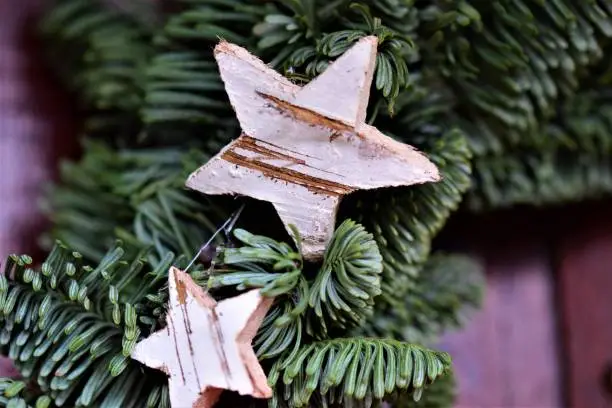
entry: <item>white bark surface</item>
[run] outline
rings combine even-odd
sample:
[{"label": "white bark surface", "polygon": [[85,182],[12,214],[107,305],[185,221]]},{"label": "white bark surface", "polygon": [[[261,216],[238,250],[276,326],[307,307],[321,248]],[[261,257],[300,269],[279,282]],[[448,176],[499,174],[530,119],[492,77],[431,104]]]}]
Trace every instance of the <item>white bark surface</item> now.
[{"label": "white bark surface", "polygon": [[173,408],[185,408],[189,407],[208,408],[214,405],[223,389],[235,391],[243,395],[251,395],[257,398],[270,398],[272,392],[267,383],[267,379],[251,347],[251,342],[272,303],[271,299],[263,298],[257,289],[233,298],[217,303],[185,273],[173,267],[169,273],[169,309],[167,315],[167,327],[137,344],[131,357],[150,367],[164,371],[168,375],[171,404]]},{"label": "white bark surface", "polygon": [[303,88],[295,85],[240,47],[224,42],[216,47],[215,54],[226,89],[243,131],[242,135],[189,177],[186,186],[207,194],[239,194],[271,202],[285,225],[294,224],[301,234],[303,255],[306,259],[315,260],[321,257],[333,233],[337,209],[342,196],[357,190],[396,186],[404,186],[440,180],[436,166],[411,146],[395,141],[365,123],[366,111],[375,64],[377,37],[365,37],[328,67],[326,71]]}]

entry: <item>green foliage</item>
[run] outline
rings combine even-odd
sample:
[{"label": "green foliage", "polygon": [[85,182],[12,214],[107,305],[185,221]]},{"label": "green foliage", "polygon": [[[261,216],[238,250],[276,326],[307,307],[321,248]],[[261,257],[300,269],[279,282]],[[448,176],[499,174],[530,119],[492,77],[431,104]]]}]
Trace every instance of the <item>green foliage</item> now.
[{"label": "green foliage", "polygon": [[[471,208],[478,210],[494,207],[504,207],[514,204],[552,204],[560,199],[564,201],[575,201],[597,197],[612,192],[612,169],[610,165],[610,156],[612,152],[612,130],[610,115],[612,107],[607,90],[601,91],[586,88],[559,106],[559,121],[548,125],[541,133],[539,138],[555,144],[554,148],[541,151],[517,149],[513,155],[501,156],[484,156],[477,159],[475,165],[477,172],[474,189],[469,196],[469,204]],[[603,86],[606,78],[603,74],[600,78],[596,77],[592,88]]]},{"label": "green foliage", "polygon": [[375,242],[362,226],[347,219],[338,227],[328,247],[320,270],[313,274],[304,267],[301,255],[286,244],[277,242],[266,237],[256,236],[242,230],[235,230],[235,236],[245,245],[237,248],[225,248],[221,250],[218,266],[207,283],[212,290],[234,285],[239,291],[249,288],[261,288],[264,296],[276,297],[275,304],[264,320],[254,343],[257,355],[262,359],[274,358],[289,350],[295,352],[307,338],[325,339],[330,337],[330,331],[345,331],[362,323],[371,312],[375,297],[380,294],[381,257]]},{"label": "green foliage", "polygon": [[[167,271],[171,265],[186,266],[188,259],[168,253],[152,265],[147,260],[147,250],[134,251],[134,258],[126,256],[126,250],[121,246],[116,246],[104,255],[95,268],[88,266],[82,254],[70,250],[62,244],[57,244],[40,268],[34,269],[29,256],[10,256],[0,280],[0,319],[3,328],[0,337],[1,351],[13,359],[23,376],[35,382],[38,388],[58,406],[143,407],[168,407],[168,392],[166,376],[142,366],[128,357],[137,341],[159,328],[165,317]],[[195,268],[191,273],[195,280],[206,285],[206,276],[201,269]]]},{"label": "green foliage", "polygon": [[150,262],[157,263],[168,252],[191,256],[215,229],[216,222],[227,214],[203,198],[181,188],[188,169],[192,169],[206,157],[198,153],[187,153],[175,148],[144,149],[115,151],[99,143],[87,143],[85,155],[79,164],[64,163],[62,167],[62,185],[55,187],[47,203],[48,212],[54,223],[53,237],[60,240],[92,261],[98,262],[117,237],[139,250],[151,246],[156,249],[147,255]]},{"label": "green foliage", "polygon": [[431,384],[425,386],[421,399],[417,401],[409,397],[401,396],[390,404],[390,408],[452,408],[455,402],[456,384],[454,373],[451,371],[448,372],[437,378],[437,380]]},{"label": "green foliage", "polygon": [[5,266],[4,275],[0,276],[0,318],[3,327],[0,337],[1,351],[12,359],[24,377],[29,379],[58,406],[70,406],[131,407],[140,406],[149,399],[149,406],[166,406],[163,399],[165,377],[154,371],[142,368],[128,357],[142,333],[147,334],[165,312],[163,308],[153,309],[146,307],[146,295],[159,291],[166,279],[168,268],[174,260],[171,254],[155,268],[151,268],[141,256],[130,261],[124,257],[124,250],[118,246],[108,252],[95,268],[88,266],[81,255],[58,243],[40,268],[32,268],[32,259],[27,256],[11,256]]},{"label": "green foliage", "polygon": [[[165,315],[167,270],[172,265],[185,266],[187,259],[167,254],[163,260],[154,264],[147,262],[146,249],[130,260],[121,245],[111,249],[95,268],[88,266],[82,255],[58,243],[40,268],[34,269],[29,256],[10,256],[0,280],[0,305],[2,325],[0,344],[25,377],[34,380],[42,392],[58,406],[145,406],[168,406],[168,392],[164,374],[143,367],[128,357],[136,342],[160,327]],[[363,399],[363,385],[356,389],[357,380],[378,387],[381,367],[389,367],[390,361],[397,361],[398,381],[372,393],[374,399],[400,392],[414,392],[417,397],[425,381],[434,381],[450,364],[449,356],[392,340],[336,339],[313,342],[313,338],[328,338],[327,325],[312,323],[321,307],[325,310],[324,318],[337,329],[362,323],[366,313],[355,315],[361,302],[371,306],[378,292],[378,276],[382,269],[380,255],[371,236],[359,225],[347,219],[337,230],[327,250],[322,273],[309,277],[304,269],[300,254],[287,245],[239,229],[234,232],[244,247],[220,249],[219,264],[213,264],[213,273],[197,268],[190,272],[195,281],[214,289],[217,299],[232,295],[224,289],[233,287],[239,291],[261,287],[264,295],[276,297],[273,311],[268,313],[254,344],[261,360],[275,358],[275,370],[283,370],[285,385],[295,387],[301,386],[299,373],[291,374],[310,351],[322,346],[322,354],[313,361],[335,367],[332,382],[325,386],[332,400]],[[340,355],[352,362],[344,376]],[[361,353],[369,359],[362,362]]]},{"label": "green foliage", "polygon": [[[375,88],[387,99],[391,112],[397,96],[409,85],[408,65],[404,57],[412,52],[413,45],[410,38],[382,24],[381,19],[373,17],[367,5],[353,4],[343,12],[348,16],[355,14],[361,15],[361,21],[340,22],[351,28],[318,35],[314,44],[305,37],[302,45],[297,41],[298,37],[293,37],[289,42],[284,44],[285,49],[278,52],[279,57],[288,54],[285,62],[277,56],[275,64],[291,70],[288,77],[300,80],[309,80],[323,72],[331,61],[344,53],[361,38],[368,35],[375,35],[379,38],[375,77]],[[271,28],[260,24],[258,28],[264,37],[258,43],[259,48],[268,48],[279,44],[278,40],[283,37],[276,32],[277,37],[272,37],[269,32]],[[279,20],[269,16],[266,20],[274,22]],[[286,28],[293,27],[289,24]]]},{"label": "green foliage", "polygon": [[[218,149],[205,144],[210,138],[224,142],[239,132],[212,59],[212,48],[220,37],[246,46],[297,81],[307,81],[361,36],[371,32],[379,36],[380,44],[374,92],[371,103],[374,118],[385,98],[390,110],[399,98],[415,93],[414,78],[425,78],[424,89],[437,92],[441,89],[450,96],[448,109],[442,116],[464,132],[479,164],[475,166],[476,187],[471,194],[470,207],[477,209],[521,203],[542,203],[573,200],[609,192],[607,159],[575,150],[558,152],[557,127],[564,122],[564,104],[581,106],[573,97],[583,82],[590,81],[591,71],[599,69],[611,29],[608,3],[586,2],[578,4],[560,0],[553,5],[519,0],[496,0],[490,4],[476,1],[402,2],[388,0],[364,1],[279,0],[262,4],[254,0],[180,1],[158,30],[114,9],[108,11],[95,1],[63,0],[44,22],[49,37],[72,45],[61,49],[80,50],[68,56],[55,52],[70,72],[96,72],[96,68],[119,65],[130,72],[118,80],[111,69],[85,82],[74,81],[80,76],[66,75],[82,95],[109,94],[105,89],[124,90],[110,93],[116,97],[88,97],[102,102],[100,106],[128,105],[121,108],[139,112],[149,126],[140,136],[165,144],[193,145],[212,153]],[[89,38],[97,39],[96,31],[112,20],[108,48],[89,44]],[[89,66],[81,61],[81,49],[97,50]],[[579,165],[566,164],[567,154],[579,154]],[[109,49],[126,50],[116,64],[113,53],[104,54]],[[395,113],[398,121],[414,116],[409,113]],[[551,182],[560,186],[571,184],[573,188],[545,188]],[[579,146],[584,133],[580,131],[572,136]],[[604,95],[607,89],[596,86],[595,94]],[[105,115],[101,124],[106,127],[113,122]],[[196,132],[204,132],[204,137],[190,137]],[[74,25],[83,35],[74,37]],[[151,13],[147,10],[137,12],[140,17]],[[122,118],[123,126],[132,121]],[[600,73],[606,78],[606,67]]]},{"label": "green foliage", "polygon": [[412,394],[414,399],[418,401],[425,385],[434,381],[448,371],[451,362],[448,354],[429,350],[421,347],[390,340],[358,339],[338,339],[316,342],[302,347],[298,352],[283,356],[275,363],[269,375],[269,382],[276,385],[276,393],[270,403],[270,407],[307,407],[312,400],[317,400],[316,406],[346,406],[363,407],[378,406],[380,402],[387,398],[397,398],[399,394]]},{"label": "green foliage", "polygon": [[[401,91],[409,87],[408,60],[414,53],[414,44],[405,31],[407,25],[403,22],[392,28],[384,25],[381,19],[372,15],[369,5],[344,1],[323,4],[310,0],[280,1],[253,30],[260,38],[257,44],[258,51],[264,56],[270,56],[272,67],[281,68],[288,77],[300,82],[306,82],[323,72],[332,61],[343,53],[361,38],[367,35],[375,35],[379,38],[376,72],[374,76],[375,90],[388,102],[389,110],[393,111],[394,104]],[[406,7],[394,2],[389,2],[391,7],[381,7],[392,16],[395,11],[406,16]]]},{"label": "green foliage", "polygon": [[[466,311],[479,305],[482,276],[474,262],[457,255],[430,255],[434,237],[467,195],[466,206],[474,211],[519,203],[544,204],[588,198],[611,192],[610,63],[601,57],[609,54],[612,31],[612,6],[608,1],[442,0],[437,1],[359,0],[179,0],[163,13],[149,2],[130,3],[129,9],[98,0],[58,0],[41,24],[51,59],[88,112],[86,131],[96,141],[87,143],[82,161],[63,166],[61,185],[53,189],[47,204],[54,226],[48,242],[58,238],[72,248],[57,247],[39,272],[30,267],[28,258],[12,257],[8,268],[17,272],[14,280],[2,282],[3,347],[57,405],[91,401],[97,406],[166,406],[168,399],[164,377],[125,358],[135,339],[146,335],[163,323],[166,296],[164,278],[169,264],[185,265],[234,207],[227,200],[203,197],[183,189],[184,178],[240,132],[214,63],[213,48],[220,38],[242,45],[300,85],[308,82],[364,35],[375,34],[380,41],[367,120],[388,135],[421,149],[438,165],[443,180],[437,183],[354,194],[343,202],[339,225],[321,263],[303,263],[299,248],[239,229],[233,234],[238,242],[212,243],[219,256],[205,269],[197,261],[191,275],[220,299],[254,287],[276,300],[256,337],[255,348],[276,386],[276,406],[286,395],[289,406],[376,406],[383,399],[396,407],[449,406],[453,395],[453,377],[445,374],[425,390],[424,384],[449,370],[447,356],[397,341],[431,342],[444,330],[461,324]],[[33,406],[33,395],[14,396]],[[49,366],[63,375],[52,378]],[[119,237],[123,247],[112,247]],[[423,401],[413,404],[422,391]]]},{"label": "green foliage", "polygon": [[41,24],[41,30],[50,44],[47,52],[60,77],[78,93],[80,100],[86,109],[95,110],[95,115],[89,117],[86,125],[91,132],[111,129],[115,132],[120,131],[124,136],[135,130],[133,113],[140,106],[142,98],[141,85],[142,71],[152,53],[149,30],[130,16],[123,14],[118,10],[106,7],[101,0],[56,0],[53,8],[45,16]]},{"label": "green foliage", "polygon": [[25,382],[4,378],[0,378],[0,405],[7,408],[51,408],[55,407],[50,398],[45,395],[40,396],[31,390]]},{"label": "green foliage", "polygon": [[[606,117],[607,106],[598,105],[598,100],[607,98],[609,87],[606,77],[608,61],[604,60],[612,31],[612,7],[606,2],[525,2],[521,0],[497,0],[488,5],[477,1],[439,2],[423,9],[424,23],[419,31],[428,42],[422,44],[426,69],[442,76],[455,95],[459,123],[468,136],[470,147],[476,156],[474,167],[475,183],[469,198],[469,208],[476,210],[510,206],[516,204],[544,204],[572,201],[601,196],[610,192],[609,149],[592,152],[593,128],[598,127],[596,140],[607,147],[612,139],[609,130],[602,131],[600,117]],[[600,74],[605,80],[593,86]],[[585,117],[585,106],[589,107],[589,116]]]},{"label": "green foliage", "polygon": [[[176,2],[178,11],[169,17],[154,40],[159,50],[145,71],[144,101],[140,108],[140,116],[148,128],[149,137],[163,140],[164,144],[187,144],[201,148],[210,153],[216,152],[227,141],[238,134],[239,130],[217,69],[213,56],[213,48],[220,38],[242,45],[248,42],[251,28],[265,8],[261,4],[251,5],[241,0],[206,1],[202,0],[181,0]],[[222,144],[211,148],[207,143],[211,139],[218,139]],[[193,138],[194,133],[204,133],[202,138]]]},{"label": "green foliage", "polygon": [[452,211],[456,209],[464,192],[469,186],[470,167],[468,162],[470,155],[463,137],[457,131],[450,131],[437,141],[429,153],[430,158],[438,165],[443,179],[437,183],[407,188],[400,192],[389,190],[379,192],[359,201],[358,206],[361,221],[373,234],[382,254],[384,267],[381,286],[383,295],[381,301],[377,306],[396,308],[400,307],[430,252],[432,239],[442,227]]},{"label": "green foliage", "polygon": [[479,154],[492,151],[500,153],[504,147],[520,144],[541,145],[544,140],[536,136],[541,122],[555,115],[557,98],[573,94],[578,85],[580,76],[586,68],[603,56],[602,37],[612,36],[609,6],[600,7],[596,2],[584,2],[576,3],[564,0],[553,2],[525,2],[521,0],[498,0],[487,4],[474,1],[444,1],[424,8],[422,34],[428,40],[424,55],[429,66],[439,71],[460,96],[461,104],[459,108],[479,131],[474,133],[474,147]]},{"label": "green foliage", "polygon": [[336,231],[326,251],[321,270],[317,274],[311,289],[309,299],[309,305],[314,311],[309,327],[320,326],[325,337],[329,327],[349,328],[360,324],[370,314],[376,298],[381,293],[380,284],[380,275],[383,269],[381,256],[377,246],[371,234],[367,233],[363,227],[347,219]]}]

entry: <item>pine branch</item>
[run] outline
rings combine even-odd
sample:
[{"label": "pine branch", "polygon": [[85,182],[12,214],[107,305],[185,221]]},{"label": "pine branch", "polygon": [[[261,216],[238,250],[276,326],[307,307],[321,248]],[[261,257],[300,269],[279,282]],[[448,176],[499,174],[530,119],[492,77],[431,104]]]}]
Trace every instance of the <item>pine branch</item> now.
[{"label": "pine branch", "polygon": [[[145,72],[145,97],[139,113],[148,129],[148,139],[160,140],[165,144],[189,144],[203,149],[209,153],[214,153],[228,141],[240,133],[212,55],[213,48],[220,38],[242,45],[250,45],[251,29],[265,9],[257,2],[227,0],[216,2],[182,0],[178,2],[179,11],[169,17],[161,32],[154,38],[159,51]],[[221,141],[216,150],[205,144],[212,139]],[[192,137],[194,133],[204,134],[200,139]]]},{"label": "pine branch", "polygon": [[[270,66],[282,68],[286,76],[300,82],[307,82],[324,71],[332,61],[343,53],[362,37],[373,34],[379,38],[376,70],[375,75],[375,89],[388,103],[389,112],[392,112],[396,100],[400,93],[409,86],[409,77],[407,60],[415,55],[414,45],[405,31],[407,24],[397,24],[397,29],[385,26],[380,18],[374,17],[368,5],[344,1],[318,4],[311,0],[301,0],[293,2],[277,2],[283,5],[276,8],[260,23],[255,26],[255,32],[260,38],[258,45],[260,53],[271,58]],[[396,12],[404,16],[408,14],[406,7],[393,2],[378,2],[375,11],[391,13]],[[326,33],[325,28],[334,28]]]},{"label": "pine branch", "polygon": [[382,303],[376,305],[382,307],[385,302],[390,308],[399,307],[408,292],[430,252],[432,239],[443,226],[450,215],[458,206],[463,194],[470,185],[470,154],[462,134],[456,131],[449,131],[438,140],[428,153],[431,160],[438,165],[443,181],[404,189],[400,192],[395,190],[381,191],[365,196],[356,196],[359,200],[357,210],[359,219],[373,234],[383,256],[382,293]]},{"label": "pine branch", "polygon": [[[361,324],[367,316],[371,314],[375,299],[381,292],[380,287],[380,275],[383,268],[381,255],[372,235],[368,233],[362,226],[348,220],[338,227],[326,251],[322,267],[316,277],[311,289],[309,299],[309,306],[313,309],[314,313],[307,326],[307,332],[317,338],[327,338],[328,328],[347,329]],[[319,334],[314,334],[320,326]]]},{"label": "pine branch", "polygon": [[[368,406],[384,400],[396,407],[412,406],[428,381],[448,372],[448,356],[391,340],[337,339],[352,332],[424,342],[461,322],[465,309],[478,305],[482,278],[472,264],[456,256],[430,258],[431,242],[474,181],[468,204],[473,208],[571,200],[612,192],[610,157],[612,143],[608,97],[610,70],[602,60],[612,34],[611,7],[604,2],[526,2],[522,0],[407,2],[391,0],[274,0],[180,0],[159,27],[96,1],[60,0],[42,25],[52,53],[68,68],[64,76],[93,115],[87,124],[93,136],[111,136],[115,147],[88,146],[83,162],[64,167],[62,187],[56,188],[49,206],[54,216],[55,234],[84,256],[59,248],[39,271],[29,267],[27,258],[14,256],[11,266],[15,278],[0,286],[0,318],[5,323],[0,339],[28,379],[33,379],[57,405],[88,401],[97,406],[167,406],[169,392],[163,377],[124,358],[135,340],[157,328],[166,310],[165,270],[171,263],[183,266],[226,214],[224,203],[183,191],[184,175],[240,133],[211,56],[219,37],[245,46],[297,82],[307,83],[360,37],[373,32],[380,41],[369,120],[382,130],[425,151],[440,168],[444,180],[436,184],[358,194],[347,199],[341,219],[357,219],[363,226],[347,221],[338,228],[322,265],[303,264],[299,249],[237,229],[238,248],[224,247],[207,272],[196,268],[192,276],[222,298],[255,286],[278,300],[260,328],[255,345],[260,359],[274,366],[270,377],[277,385],[276,405],[285,395],[289,406]],[[450,406],[452,376],[442,375],[424,393],[424,406]],[[35,404],[34,396],[18,392],[11,404]],[[126,243],[106,253],[118,236]],[[101,262],[97,268],[83,267],[88,261]],[[413,369],[402,371],[401,362],[413,364]]]},{"label": "pine branch", "polygon": [[[610,194],[612,190],[612,177],[610,163],[612,159],[612,123],[610,119],[612,108],[608,87],[599,86],[599,89],[585,89],[560,105],[556,120],[548,124],[540,133],[539,139],[549,141],[545,149],[538,150],[512,149],[502,156],[494,155],[480,157],[475,160],[475,185],[468,198],[468,204],[471,209],[478,210],[522,204],[533,204],[540,205],[594,198]],[[593,88],[598,86],[596,81]]]},{"label": "pine branch", "polygon": [[593,154],[568,150],[562,150],[552,153],[522,153],[500,157],[485,157],[476,161],[475,166],[477,170],[476,189],[468,195],[467,204],[471,210],[479,211],[494,208],[502,208],[520,204],[539,205],[548,205],[585,200],[609,196],[612,191],[612,157],[608,154]]}]

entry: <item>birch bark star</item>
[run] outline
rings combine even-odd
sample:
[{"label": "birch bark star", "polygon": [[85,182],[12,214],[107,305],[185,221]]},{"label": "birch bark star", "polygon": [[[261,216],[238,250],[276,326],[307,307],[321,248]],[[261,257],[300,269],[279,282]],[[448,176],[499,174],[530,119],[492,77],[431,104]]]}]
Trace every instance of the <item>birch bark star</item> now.
[{"label": "birch bark star", "polygon": [[224,389],[259,398],[270,398],[272,394],[266,376],[250,344],[274,300],[262,297],[259,290],[253,290],[218,303],[190,278],[188,274],[176,268],[171,268],[169,272],[169,301],[166,328],[155,333],[137,344],[131,357],[152,368],[164,371],[169,377],[170,400],[172,408],[210,408],[215,404]]},{"label": "birch bark star", "polygon": [[377,37],[370,36],[363,38],[334,62],[319,76],[303,87],[294,84],[242,48],[226,42],[217,45],[215,55],[226,90],[242,129],[242,135],[224,148],[206,164],[190,175],[186,185],[207,195],[238,194],[272,203],[288,231],[293,224],[300,233],[300,245],[304,259],[319,260],[333,234],[337,209],[342,197],[357,190],[410,185],[438,181],[440,177],[436,166],[425,156],[412,147],[390,138],[365,122],[371,84],[376,65]]}]

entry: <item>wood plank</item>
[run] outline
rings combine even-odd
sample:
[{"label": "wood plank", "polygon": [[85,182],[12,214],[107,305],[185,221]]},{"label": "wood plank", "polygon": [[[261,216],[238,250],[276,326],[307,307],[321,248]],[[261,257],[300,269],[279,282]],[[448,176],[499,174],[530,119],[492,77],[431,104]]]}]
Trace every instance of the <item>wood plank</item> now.
[{"label": "wood plank", "polygon": [[[562,407],[561,379],[557,347],[554,298],[549,249],[547,245],[548,225],[538,213],[518,211],[508,212],[498,212],[482,217],[464,217],[454,221],[444,235],[444,246],[450,249],[469,251],[481,259],[487,271],[487,288],[483,309],[475,314],[464,329],[444,337],[441,346],[453,356],[459,389],[457,408],[491,407],[518,408]],[[470,236],[469,243],[464,239]]]},{"label": "wood plank", "polygon": [[612,407],[612,379],[608,377],[608,389],[603,384],[604,374],[608,366],[612,361],[612,219],[608,205],[579,213],[573,219],[572,225],[566,229],[559,242],[558,261],[558,276],[561,304],[563,315],[562,324],[563,336],[565,340],[567,395],[569,405],[575,407]]},{"label": "wood plank", "polygon": [[483,310],[476,314],[464,331],[449,334],[441,345],[452,354],[458,378],[459,390],[458,407],[560,407],[561,403],[559,370],[557,360],[552,288],[547,259],[537,247],[522,249],[514,247],[512,253],[505,257],[492,257],[487,259],[488,281],[487,293]]}]

